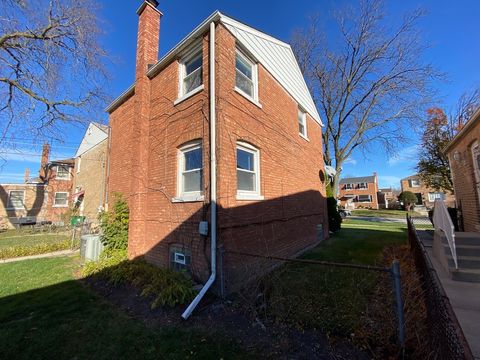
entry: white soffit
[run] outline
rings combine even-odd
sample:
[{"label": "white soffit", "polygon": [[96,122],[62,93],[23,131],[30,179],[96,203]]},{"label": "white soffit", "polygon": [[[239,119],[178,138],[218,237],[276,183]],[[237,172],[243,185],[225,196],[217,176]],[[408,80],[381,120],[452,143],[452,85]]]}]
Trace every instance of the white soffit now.
[{"label": "white soffit", "polygon": [[319,124],[323,126],[322,122],[305,81],[296,59],[290,46],[283,42],[226,16],[221,13],[220,20],[226,27],[236,38],[240,44],[256,58],[284,88],[298,103],[304,111],[310,114]]}]

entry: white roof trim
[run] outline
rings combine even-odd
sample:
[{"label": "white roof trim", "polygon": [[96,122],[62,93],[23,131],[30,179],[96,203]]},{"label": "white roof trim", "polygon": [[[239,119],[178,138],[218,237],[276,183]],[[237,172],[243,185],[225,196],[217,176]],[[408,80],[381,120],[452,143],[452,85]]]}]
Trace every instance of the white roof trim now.
[{"label": "white roof trim", "polygon": [[120,95],[109,104],[104,110],[105,112],[110,113],[118,107],[127,98],[133,94],[134,94],[135,88],[135,83],[130,86]]}]

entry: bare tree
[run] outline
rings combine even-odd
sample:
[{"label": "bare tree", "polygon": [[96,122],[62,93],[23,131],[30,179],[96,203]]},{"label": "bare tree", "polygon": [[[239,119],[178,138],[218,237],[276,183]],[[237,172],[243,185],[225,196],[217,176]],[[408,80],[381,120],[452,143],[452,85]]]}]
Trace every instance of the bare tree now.
[{"label": "bare tree", "polygon": [[62,138],[62,124],[82,121],[90,115],[95,113],[103,103],[102,89],[106,79],[105,62],[105,52],[98,41],[101,33],[97,16],[98,8],[92,0],[3,0],[0,6],[0,142],[3,146],[16,138],[28,136],[37,138],[48,137]]},{"label": "bare tree", "polygon": [[312,18],[308,29],[296,33],[293,40],[294,50],[313,94],[318,108],[325,124],[323,135],[325,164],[336,167],[337,173],[334,179],[333,188],[337,191],[342,165],[355,149],[365,149],[373,145],[380,145],[387,151],[393,151],[396,144],[404,144],[412,134],[405,130],[405,124],[420,119],[431,95],[430,84],[439,76],[429,64],[422,63],[421,58],[425,47],[420,40],[417,24],[423,13],[419,10],[405,16],[397,28],[388,28],[381,1],[365,0],[360,3],[358,9],[350,8],[337,13],[334,17],[338,26],[338,34],[322,33],[319,18]]}]

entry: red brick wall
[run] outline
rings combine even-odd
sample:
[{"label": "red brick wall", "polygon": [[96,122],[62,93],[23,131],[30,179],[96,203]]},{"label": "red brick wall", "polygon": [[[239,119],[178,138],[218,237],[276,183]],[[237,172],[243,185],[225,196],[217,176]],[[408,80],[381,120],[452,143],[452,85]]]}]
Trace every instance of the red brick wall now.
[{"label": "red brick wall", "polygon": [[[449,159],[453,177],[454,187],[457,206],[462,210],[463,222],[465,231],[471,231],[480,232],[480,201],[478,192],[476,189],[476,182],[474,173],[472,153],[472,146],[476,141],[480,141],[480,124],[478,121],[448,152]],[[455,160],[453,156],[457,151],[460,156],[459,160]]]},{"label": "red brick wall", "polygon": [[[219,25],[216,32],[217,126],[218,206],[219,240],[227,249],[241,249],[254,253],[292,256],[317,242],[317,224],[323,224],[323,238],[328,235],[324,187],[318,172],[323,171],[321,127],[308,116],[308,141],[298,136],[297,105],[293,100],[263,67],[259,66],[259,100],[262,105],[261,109],[234,91],[235,67],[235,40],[223,26]],[[209,112],[208,93],[206,89],[174,106],[174,102],[178,96],[178,61],[173,61],[149,82],[150,87],[148,139],[140,140],[148,146],[145,175],[137,176],[140,172],[133,165],[136,153],[133,142],[136,137],[128,135],[137,117],[132,115],[132,103],[138,101],[138,92],[112,113],[110,119],[112,130],[110,161],[109,192],[119,191],[126,193],[132,208],[131,193],[137,188],[124,185],[130,178],[136,177],[143,182],[145,196],[140,203],[139,221],[130,222],[129,251],[131,257],[144,254],[148,261],[164,266],[169,265],[168,249],[172,244],[186,246],[192,250],[192,267],[197,279],[205,280],[209,273],[209,239],[198,234],[198,223],[202,220],[210,220],[208,195],[209,153]],[[171,202],[177,191],[177,167],[178,147],[194,139],[203,139],[203,163],[205,198],[204,202],[179,203]],[[261,151],[261,188],[265,201],[236,201],[236,140],[248,141]],[[208,32],[203,39],[203,84],[208,90]],[[133,148],[133,156],[129,165],[125,154]],[[239,265],[232,263],[225,265],[232,267]]]},{"label": "red brick wall", "polygon": [[[49,170],[48,175],[48,184],[45,188],[45,194],[44,211],[42,211],[46,220],[57,222],[67,222],[70,220],[63,217],[73,205],[70,196],[73,192],[74,172],[73,165],[69,166],[70,178],[67,180],[56,179],[56,166],[52,165]],[[68,192],[69,197],[68,200],[68,205],[65,207],[55,207],[54,202],[55,192]]]}]

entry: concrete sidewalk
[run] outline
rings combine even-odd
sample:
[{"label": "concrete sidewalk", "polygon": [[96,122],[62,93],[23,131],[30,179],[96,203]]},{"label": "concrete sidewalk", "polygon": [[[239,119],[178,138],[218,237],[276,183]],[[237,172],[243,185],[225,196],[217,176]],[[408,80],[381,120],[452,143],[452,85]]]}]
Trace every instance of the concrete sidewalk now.
[{"label": "concrete sidewalk", "polygon": [[52,257],[65,256],[73,255],[79,252],[79,250],[63,250],[59,251],[53,252],[48,253],[35,255],[20,257],[11,258],[0,260],[0,264],[14,262],[33,259],[48,258]]},{"label": "concrete sidewalk", "polygon": [[449,275],[433,255],[433,250],[430,246],[425,248],[435,269],[442,285],[447,295],[471,349],[475,359],[480,359],[480,283],[464,282],[452,280]]}]

